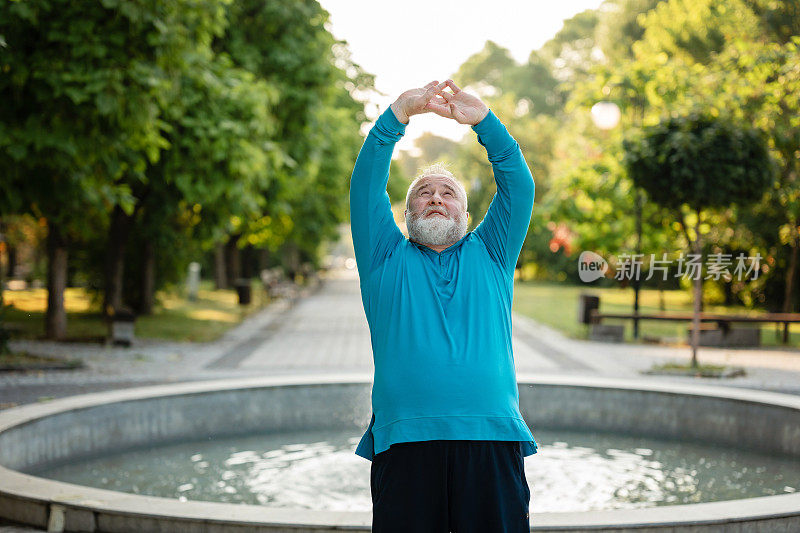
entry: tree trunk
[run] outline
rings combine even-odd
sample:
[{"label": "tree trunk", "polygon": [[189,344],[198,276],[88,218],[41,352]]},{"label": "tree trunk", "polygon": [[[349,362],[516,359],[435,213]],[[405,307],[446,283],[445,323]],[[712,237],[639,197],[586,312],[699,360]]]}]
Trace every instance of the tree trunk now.
[{"label": "tree trunk", "polygon": [[[2,253],[4,249],[7,250],[10,256],[10,248],[6,248],[7,244],[5,240],[5,224],[0,220],[0,246],[0,355],[6,352],[5,336],[3,334],[3,325],[2,320],[3,320],[5,304],[4,301],[4,291],[6,275],[3,268]],[[9,259],[9,266],[11,263],[10,258]]]},{"label": "tree trunk", "polygon": [[[692,354],[691,365],[693,369],[698,367],[697,351],[699,343],[700,325],[700,316],[702,305],[702,291],[703,275],[701,266],[697,276],[693,281],[693,312],[691,342],[692,348]],[[695,226],[695,240],[690,243],[693,249],[695,254],[701,254],[702,250],[700,242],[700,214],[698,210],[697,222]]]},{"label": "tree trunk", "polygon": [[[637,187],[635,190],[635,207],[636,229],[636,234],[635,257],[641,255],[642,227],[642,206],[643,202],[642,193]],[[640,312],[640,292],[641,288],[640,273],[634,265],[634,277],[632,281],[634,296],[633,312],[636,317]],[[633,318],[633,338],[638,340],[640,335],[640,326],[638,318]]]},{"label": "tree trunk", "polygon": [[48,339],[61,340],[65,338],[66,334],[67,319],[64,302],[64,293],[66,288],[68,252],[65,238],[56,225],[51,220],[47,239],[48,273],[47,283],[48,293],[48,302],[45,321],[45,334]]},{"label": "tree trunk", "polygon": [[7,248],[7,264],[6,277],[10,279],[14,277],[16,269],[17,257],[17,251],[15,247],[11,246],[6,242]]},{"label": "tree trunk", "polygon": [[258,260],[259,276],[262,270],[266,270],[269,266],[269,251],[266,247],[258,250]]},{"label": "tree trunk", "polygon": [[697,357],[697,351],[699,343],[700,321],[700,304],[702,297],[702,279],[699,277],[693,281],[694,288],[693,293],[693,308],[692,331],[691,337],[692,355],[691,364],[692,368],[697,368],[698,364]]},{"label": "tree trunk", "polygon": [[732,283],[728,281],[723,281],[722,285],[724,297],[724,303],[725,307],[734,305],[734,299],[733,288]]},{"label": "tree trunk", "polygon": [[105,290],[103,306],[103,313],[107,318],[113,315],[115,311],[121,308],[123,303],[123,281],[125,261],[125,250],[132,220],[132,216],[127,215],[119,206],[115,206],[109,230],[105,282]]},{"label": "tree trunk", "polygon": [[241,250],[241,277],[247,279],[251,279],[254,275],[254,271],[253,264],[255,260],[253,245],[249,245]]},{"label": "tree trunk", "polygon": [[214,280],[216,289],[224,289],[228,288],[225,259],[225,248],[223,244],[219,244],[215,246],[214,253]]},{"label": "tree trunk", "polygon": [[800,244],[798,237],[797,236],[790,242],[792,243],[789,263],[785,277],[785,288],[782,312],[787,313],[793,312],[794,304],[793,300],[795,295],[794,282],[796,277],[798,258],[798,248]]},{"label": "tree trunk", "polygon": [[240,235],[236,234],[231,236],[225,246],[226,271],[227,277],[227,283],[228,287],[235,287],[237,279],[241,277],[241,270],[240,251],[237,244]]},{"label": "tree trunk", "polygon": [[701,313],[705,311],[704,306],[704,302],[702,297],[703,285],[703,281],[701,277],[700,286],[700,293],[699,306],[699,310]]},{"label": "tree trunk", "polygon": [[290,281],[295,281],[300,271],[300,254],[298,249],[294,242],[287,242],[284,246],[285,263],[288,271],[287,274]]},{"label": "tree trunk", "polygon": [[141,296],[138,314],[143,315],[148,315],[152,314],[155,302],[155,250],[152,242],[149,241],[144,244],[142,251]]}]

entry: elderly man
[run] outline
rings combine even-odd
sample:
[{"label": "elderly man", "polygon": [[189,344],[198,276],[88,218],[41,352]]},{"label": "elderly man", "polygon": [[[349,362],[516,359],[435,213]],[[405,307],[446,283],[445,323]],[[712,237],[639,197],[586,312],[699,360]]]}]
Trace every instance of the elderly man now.
[{"label": "elderly man", "polygon": [[[351,223],[364,308],[370,329],[375,369],[372,397],[373,418],[355,453],[372,460],[373,532],[529,532],[528,510],[530,494],[524,471],[523,457],[536,452],[537,444],[520,413],[511,340],[511,306],[515,265],[527,231],[534,198],[534,182],[518,145],[500,121],[480,99],[459,89],[451,79],[404,92],[377,120],[361,149],[350,182]],[[406,201],[407,240],[395,224],[386,188],[393,149],[413,115],[429,112],[472,126],[492,165],[498,190],[481,224],[467,234],[467,198],[465,188],[442,166],[433,165],[410,185]]]}]

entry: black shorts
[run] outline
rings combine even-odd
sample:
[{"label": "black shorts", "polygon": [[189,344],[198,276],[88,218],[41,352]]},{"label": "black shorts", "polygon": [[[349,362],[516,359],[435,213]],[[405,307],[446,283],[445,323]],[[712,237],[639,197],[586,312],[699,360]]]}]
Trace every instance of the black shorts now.
[{"label": "black shorts", "polygon": [[530,490],[526,480],[520,442],[492,441],[449,441],[439,440],[393,444],[389,449],[374,456],[371,469],[371,488],[373,507],[373,531],[377,533],[399,532],[406,533],[505,533],[530,532],[529,515]]}]

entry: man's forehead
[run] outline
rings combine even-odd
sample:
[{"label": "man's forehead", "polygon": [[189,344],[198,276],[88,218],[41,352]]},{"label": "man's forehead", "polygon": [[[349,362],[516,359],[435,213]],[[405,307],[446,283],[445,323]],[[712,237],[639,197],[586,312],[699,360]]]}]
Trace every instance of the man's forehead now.
[{"label": "man's forehead", "polygon": [[431,185],[443,185],[448,187],[456,191],[457,186],[455,180],[449,176],[443,175],[428,175],[421,178],[418,182],[416,187],[416,191],[420,191],[423,187]]}]

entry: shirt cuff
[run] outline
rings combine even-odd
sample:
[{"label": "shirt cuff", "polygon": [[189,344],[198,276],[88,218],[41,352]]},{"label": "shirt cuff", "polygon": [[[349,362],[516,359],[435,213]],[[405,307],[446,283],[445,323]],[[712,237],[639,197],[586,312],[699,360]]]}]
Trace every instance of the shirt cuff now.
[{"label": "shirt cuff", "polygon": [[497,154],[516,142],[496,115],[490,109],[488,113],[478,124],[471,127],[478,135],[478,140],[486,149],[489,155]]},{"label": "shirt cuff", "polygon": [[406,125],[399,121],[390,107],[387,108],[378,119],[373,127],[372,132],[379,137],[382,141],[389,142],[396,142],[405,134]]}]

